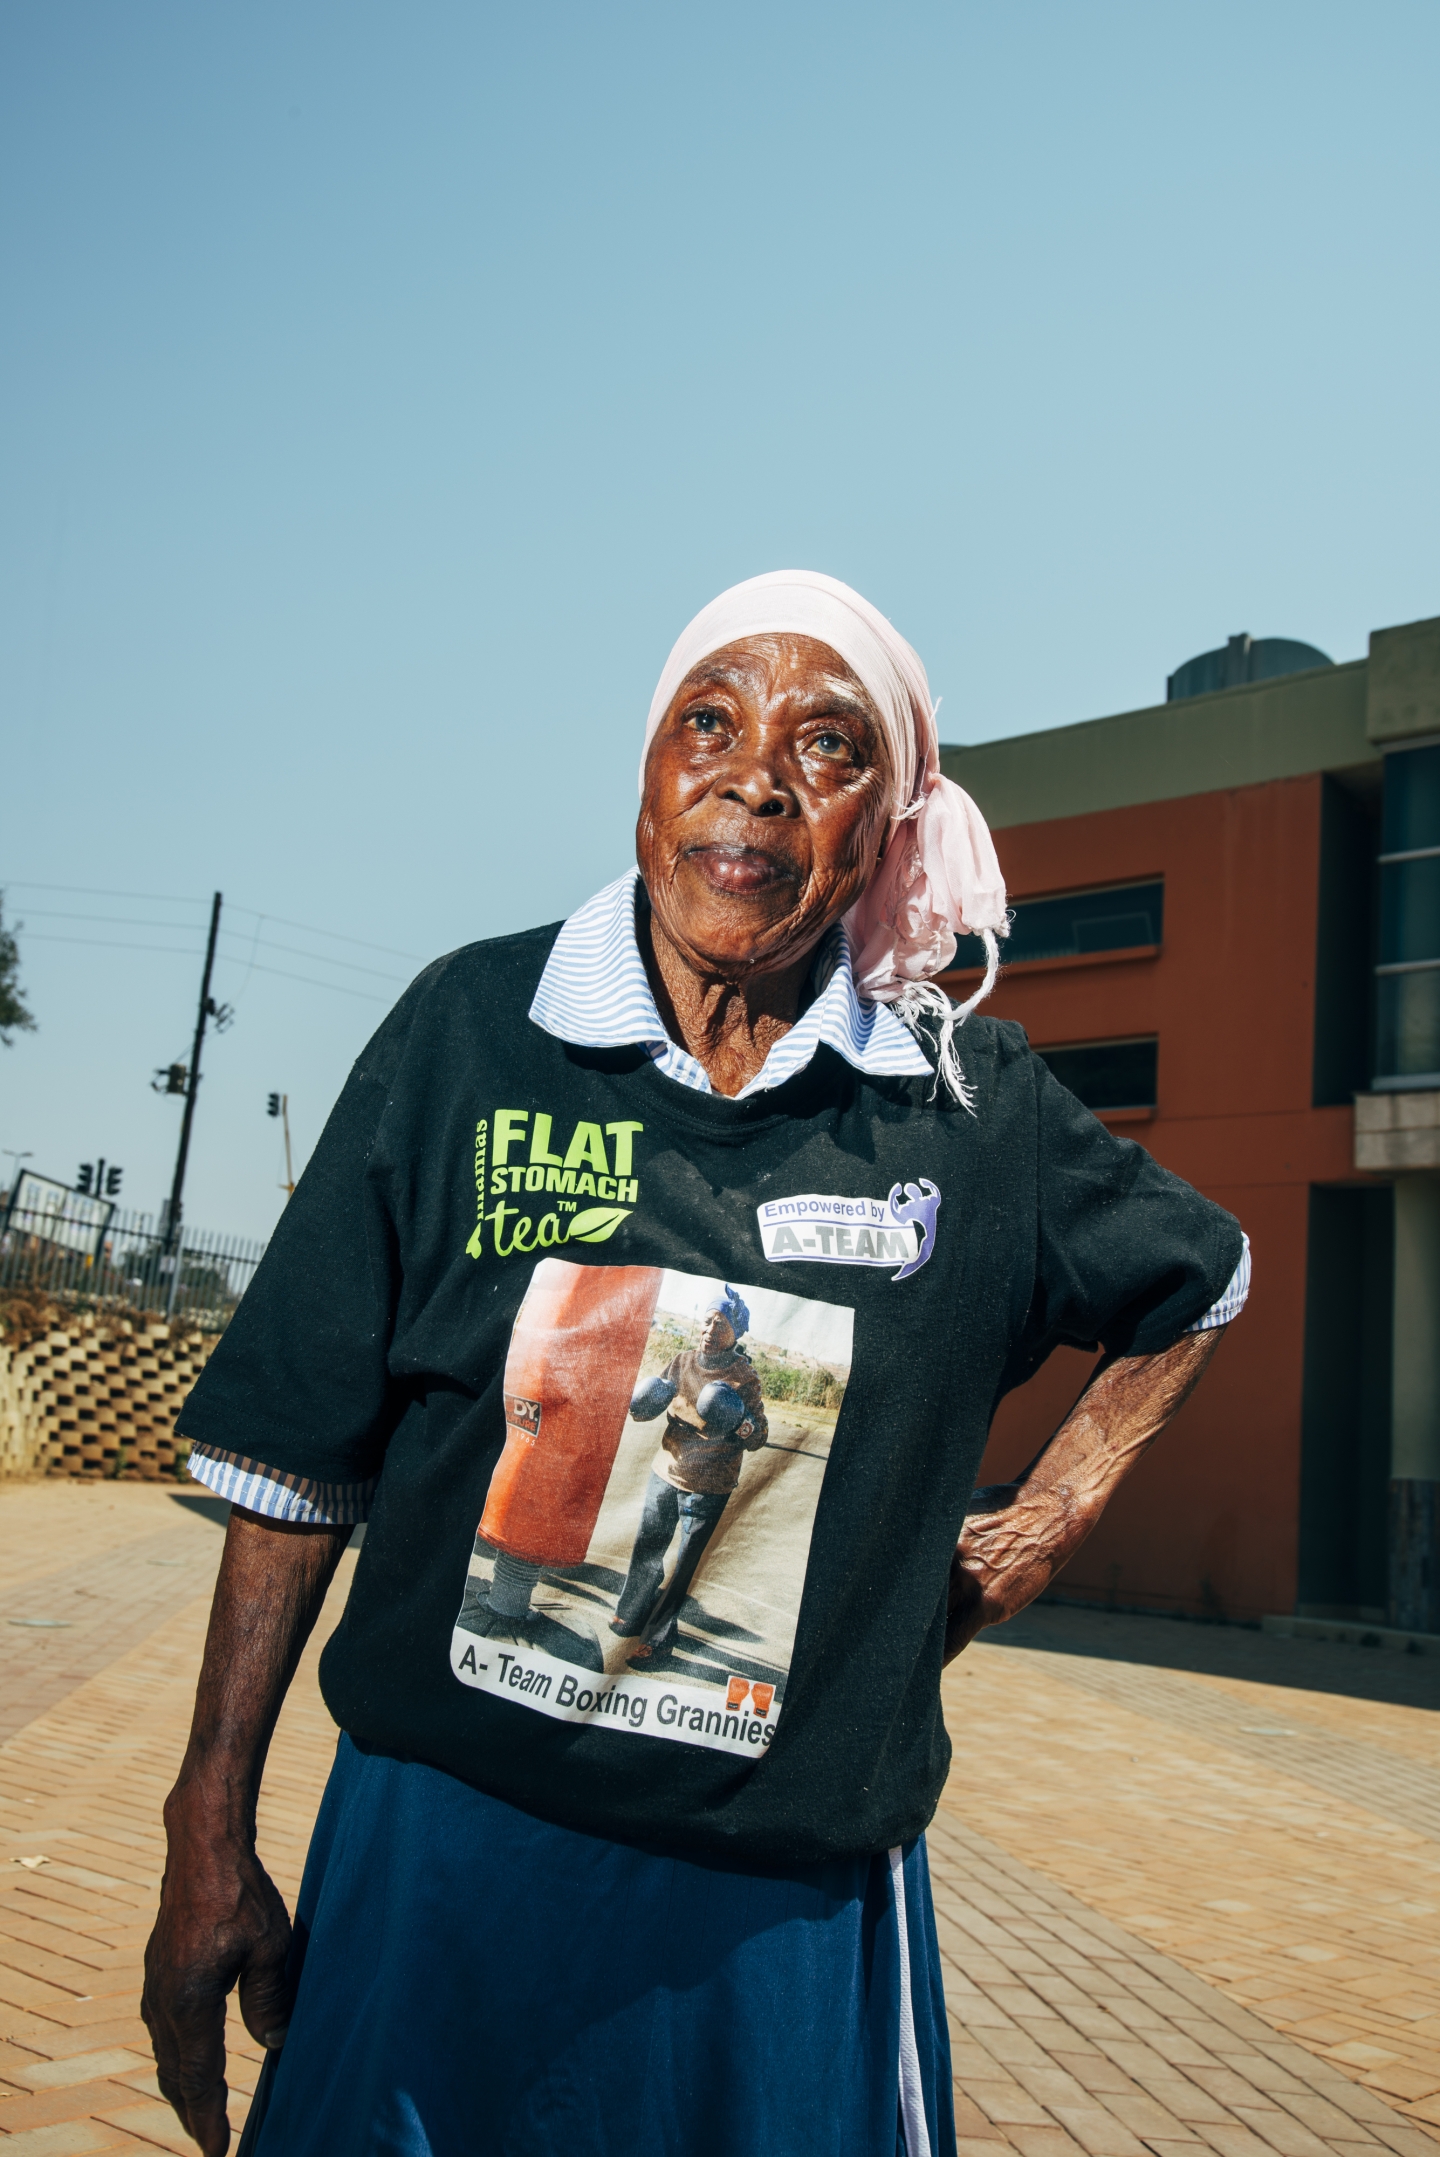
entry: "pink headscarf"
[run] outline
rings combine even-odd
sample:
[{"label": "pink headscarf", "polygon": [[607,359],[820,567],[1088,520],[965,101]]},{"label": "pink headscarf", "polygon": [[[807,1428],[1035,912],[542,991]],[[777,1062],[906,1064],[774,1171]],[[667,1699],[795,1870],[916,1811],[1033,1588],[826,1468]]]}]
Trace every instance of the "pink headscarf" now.
[{"label": "pink headscarf", "polygon": [[[859,994],[890,1005],[912,1031],[924,1013],[940,1022],[940,1067],[958,1098],[968,1095],[953,1050],[952,1031],[993,987],[999,963],[998,940],[1008,934],[1005,886],[990,832],[975,802],[940,772],[935,712],[924,667],[917,654],[878,610],[848,586],[819,572],[778,571],[750,579],[721,594],[692,619],[671,650],[651,702],[640,766],[641,793],[650,743],[684,678],[703,658],[744,637],[778,633],[807,634],[834,649],[864,687],[880,718],[894,775],[890,826],[876,875],[844,920]],[[971,999],[954,1009],[932,980],[952,962],[961,932],[981,935],[988,956],[984,981]]]}]

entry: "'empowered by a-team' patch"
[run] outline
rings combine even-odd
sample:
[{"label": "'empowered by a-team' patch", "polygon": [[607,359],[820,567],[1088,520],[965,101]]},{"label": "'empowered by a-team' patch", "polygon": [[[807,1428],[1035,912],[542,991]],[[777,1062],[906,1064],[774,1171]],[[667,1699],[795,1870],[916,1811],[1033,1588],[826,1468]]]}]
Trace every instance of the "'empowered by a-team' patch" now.
[{"label": "'empowered by a-team' patch", "polygon": [[941,1193],[930,1179],[893,1185],[886,1199],[811,1193],[764,1201],[756,1209],[764,1256],[773,1263],[792,1261],[879,1267],[899,1266],[892,1279],[901,1280],[919,1270],[932,1255]]}]

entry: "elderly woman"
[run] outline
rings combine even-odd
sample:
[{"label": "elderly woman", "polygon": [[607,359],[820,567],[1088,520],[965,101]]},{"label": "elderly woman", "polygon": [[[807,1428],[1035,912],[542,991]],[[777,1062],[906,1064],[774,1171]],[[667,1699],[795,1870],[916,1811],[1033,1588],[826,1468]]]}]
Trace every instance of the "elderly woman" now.
[{"label": "elderly woman", "polygon": [[[166,1810],[170,1854],[144,1994],[163,2089],[208,2157],[227,2149],[222,2020],[230,1987],[267,2059],[244,2144],[261,2157],[476,2157],[935,2157],[954,2148],[944,2007],[922,1836],[951,1764],[938,1687],[943,1661],[1041,1592],[1194,1384],[1243,1297],[1248,1262],[1236,1223],[1091,1117],[1032,1054],[1019,1027],[955,1011],[934,983],[965,931],[985,938],[992,982],[1006,915],[995,852],[976,806],[940,775],[932,702],[918,656],[863,598],[824,576],[785,572],[728,591],[685,629],[656,688],[642,766],[638,866],[562,925],[467,947],[422,973],[360,1058],[250,1292],[181,1415],[195,1476],[234,1500],[188,1750]],[[269,1734],[353,1523],[369,1520],[345,1614],[322,1659],[323,1693],[342,1733],[292,1925],[254,1850],[255,1810]],[[1104,1350],[1078,1406],[1016,1486],[973,1490],[994,1406],[1062,1341]]]}]

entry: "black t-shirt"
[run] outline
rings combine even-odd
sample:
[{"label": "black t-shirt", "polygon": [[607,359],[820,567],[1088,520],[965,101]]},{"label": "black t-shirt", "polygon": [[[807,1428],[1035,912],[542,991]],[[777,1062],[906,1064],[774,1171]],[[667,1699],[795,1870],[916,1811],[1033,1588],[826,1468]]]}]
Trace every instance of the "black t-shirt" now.
[{"label": "black t-shirt", "polygon": [[[939,1697],[948,1567],[997,1403],[1061,1342],[1137,1354],[1167,1347],[1218,1298],[1240,1260],[1234,1219],[1097,1122],[1050,1074],[1016,1025],[972,1015],[958,1039],[976,1110],[929,1101],[930,1081],[860,1074],[827,1047],[785,1085],[741,1102],[680,1087],[641,1051],[573,1048],[530,1023],[527,1010],[556,932],[553,927],[462,949],[419,977],[359,1059],[252,1285],[179,1418],[185,1436],[324,1483],[381,1476],[347,1608],[321,1662],[322,1690],[336,1721],[360,1743],[433,1764],[529,1812],[585,1832],[762,1866],[889,1849],[925,1828],[951,1758]],[[760,1382],[767,1433],[729,1492],[690,1494],[652,1474],[675,1357],[699,1350],[709,1310],[744,1304],[741,1347]],[[747,1412],[738,1392],[720,1382],[697,1395],[705,1428],[723,1441]]]}]

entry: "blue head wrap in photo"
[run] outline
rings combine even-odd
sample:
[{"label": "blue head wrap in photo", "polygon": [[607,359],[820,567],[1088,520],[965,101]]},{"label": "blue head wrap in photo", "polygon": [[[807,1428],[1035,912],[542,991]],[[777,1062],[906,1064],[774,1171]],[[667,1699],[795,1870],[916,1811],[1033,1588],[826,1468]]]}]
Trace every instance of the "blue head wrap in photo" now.
[{"label": "blue head wrap in photo", "polygon": [[749,1328],[750,1315],[747,1305],[733,1288],[726,1284],[723,1293],[712,1298],[705,1307],[706,1311],[716,1310],[726,1319],[738,1341]]}]

